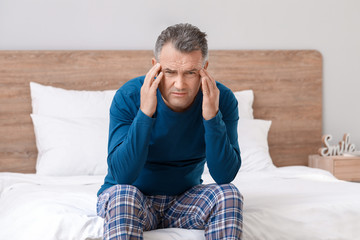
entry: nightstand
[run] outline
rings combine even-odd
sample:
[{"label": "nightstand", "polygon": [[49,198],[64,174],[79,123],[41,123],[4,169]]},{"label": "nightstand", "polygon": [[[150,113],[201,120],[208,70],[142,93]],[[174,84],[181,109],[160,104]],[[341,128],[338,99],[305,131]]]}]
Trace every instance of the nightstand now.
[{"label": "nightstand", "polygon": [[357,157],[343,156],[329,156],[325,157],[318,155],[309,155],[309,167],[320,168],[328,171],[332,173],[337,178],[342,180],[360,182],[360,157],[356,156]]}]

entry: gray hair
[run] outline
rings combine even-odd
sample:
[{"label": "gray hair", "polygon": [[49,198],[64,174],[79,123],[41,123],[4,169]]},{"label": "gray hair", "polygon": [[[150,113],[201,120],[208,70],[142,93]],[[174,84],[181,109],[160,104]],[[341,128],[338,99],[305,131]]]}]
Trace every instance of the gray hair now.
[{"label": "gray hair", "polygon": [[198,50],[201,50],[202,55],[204,64],[208,58],[208,48],[206,36],[207,36],[205,32],[201,32],[197,27],[187,23],[184,24],[182,23],[170,26],[161,32],[157,39],[155,46],[154,53],[156,60],[159,61],[160,52],[165,44],[171,42],[175,48],[181,52],[187,53]]}]

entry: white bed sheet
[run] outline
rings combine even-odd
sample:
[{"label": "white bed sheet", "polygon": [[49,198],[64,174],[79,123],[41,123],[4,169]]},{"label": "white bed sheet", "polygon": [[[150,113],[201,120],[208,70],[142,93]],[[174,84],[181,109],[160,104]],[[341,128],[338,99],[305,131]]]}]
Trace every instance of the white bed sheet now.
[{"label": "white bed sheet", "polygon": [[[360,183],[352,183],[338,180],[329,173],[321,170],[304,167],[284,167],[269,171],[246,173],[240,173],[233,182],[240,190],[244,197],[244,232],[243,239],[247,240],[264,239],[268,240],[291,239],[338,239],[347,240],[360,239]],[[41,239],[45,240],[50,239],[101,239],[103,220],[96,216],[96,193],[102,183],[104,176],[49,177],[32,174],[0,173],[0,224],[1,228],[0,239]],[[202,230],[168,229],[161,229],[144,233],[144,240],[171,240],[204,239]],[[204,183],[213,182],[209,175],[204,175]]]}]

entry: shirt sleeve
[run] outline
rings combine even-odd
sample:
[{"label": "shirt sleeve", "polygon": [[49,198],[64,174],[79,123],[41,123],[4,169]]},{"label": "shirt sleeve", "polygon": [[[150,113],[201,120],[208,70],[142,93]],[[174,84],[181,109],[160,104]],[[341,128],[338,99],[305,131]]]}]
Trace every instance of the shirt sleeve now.
[{"label": "shirt sleeve", "polygon": [[206,158],[209,170],[212,177],[216,183],[221,184],[230,183],[235,177],[241,165],[240,149],[239,149],[237,132],[238,116],[238,105],[235,96],[231,93],[225,99],[226,104],[220,104],[219,110],[216,116],[209,120],[204,120],[206,152]]},{"label": "shirt sleeve", "polygon": [[108,145],[108,157],[107,161],[109,170],[115,181],[119,184],[131,184],[136,180],[144,166],[148,155],[148,149],[152,127],[156,119],[149,117],[142,112],[137,105],[135,97],[128,96],[118,91],[113,100],[110,110],[109,142]]}]

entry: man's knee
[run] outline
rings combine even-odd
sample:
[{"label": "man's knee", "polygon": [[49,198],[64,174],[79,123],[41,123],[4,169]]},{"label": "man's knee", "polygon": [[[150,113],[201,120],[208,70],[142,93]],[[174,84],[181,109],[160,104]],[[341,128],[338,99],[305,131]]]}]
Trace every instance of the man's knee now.
[{"label": "man's knee", "polygon": [[143,193],[136,187],[132,185],[120,184],[116,185],[114,185],[110,191],[110,201],[115,200],[115,201],[119,201],[121,202],[126,201],[126,203],[135,203],[142,202],[142,201],[144,197]]},{"label": "man's knee", "polygon": [[215,184],[211,184],[211,190],[215,197],[218,203],[219,202],[228,201],[230,200],[236,205],[242,206],[243,198],[242,194],[240,192],[236,186],[230,183],[228,184],[220,184],[222,185]]},{"label": "man's knee", "polygon": [[242,200],[243,198],[243,197],[239,190],[236,186],[231,183],[227,184],[219,185],[224,189],[222,190],[230,196],[234,196],[232,197],[238,198]]},{"label": "man's knee", "polygon": [[132,195],[134,196],[138,195],[142,195],[141,191],[135,186],[126,184],[119,184],[115,185],[110,188],[109,188],[111,192],[113,191],[117,193],[115,194],[120,194],[128,196],[128,195]]},{"label": "man's knee", "polygon": [[136,187],[132,185],[119,184],[111,187],[107,189],[99,196],[98,200],[97,209],[98,215],[104,217],[105,214],[117,208],[121,205],[125,204],[130,207],[140,208],[140,204],[143,200],[144,196],[140,190]]}]

